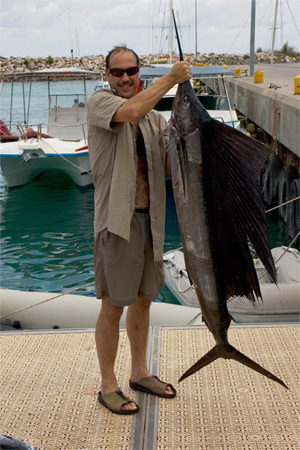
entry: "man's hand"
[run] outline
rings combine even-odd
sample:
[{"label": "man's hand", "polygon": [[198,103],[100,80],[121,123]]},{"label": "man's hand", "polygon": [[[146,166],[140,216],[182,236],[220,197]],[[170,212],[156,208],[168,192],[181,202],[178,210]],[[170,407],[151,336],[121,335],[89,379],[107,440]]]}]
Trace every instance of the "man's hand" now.
[{"label": "man's hand", "polygon": [[192,76],[190,61],[189,57],[188,59],[187,59],[183,61],[177,61],[172,68],[169,73],[169,76],[174,80],[174,84],[181,83],[182,83],[190,79]]}]

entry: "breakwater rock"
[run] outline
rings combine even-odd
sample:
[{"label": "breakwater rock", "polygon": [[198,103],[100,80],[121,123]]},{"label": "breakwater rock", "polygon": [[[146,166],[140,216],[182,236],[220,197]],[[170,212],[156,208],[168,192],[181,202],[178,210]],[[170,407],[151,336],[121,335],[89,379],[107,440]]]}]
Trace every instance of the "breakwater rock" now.
[{"label": "breakwater rock", "polygon": [[[54,57],[50,56],[46,57],[31,58],[30,56],[20,57],[13,57],[5,58],[0,56],[0,76],[16,73],[21,73],[32,72],[48,68],[77,67],[82,69],[104,73],[105,65],[105,57],[102,55],[92,56],[72,57]],[[237,65],[237,66],[249,64],[249,54],[217,54],[212,53],[208,54],[198,54],[197,59],[198,63],[218,65]],[[299,57],[289,56],[277,52],[274,56],[274,63],[295,63],[299,61]],[[266,64],[271,63],[271,53],[259,52],[255,56],[255,64]],[[154,61],[159,61],[160,55],[141,55],[140,58],[142,67]],[[195,55],[185,55],[191,57],[191,62],[195,62]]]}]

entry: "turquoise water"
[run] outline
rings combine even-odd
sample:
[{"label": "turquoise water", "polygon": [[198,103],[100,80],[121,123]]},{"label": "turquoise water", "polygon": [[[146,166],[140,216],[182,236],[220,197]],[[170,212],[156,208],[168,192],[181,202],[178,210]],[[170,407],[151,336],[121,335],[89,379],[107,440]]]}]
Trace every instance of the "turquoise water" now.
[{"label": "turquoise water", "polygon": [[[13,289],[26,289],[53,292],[65,292],[71,289],[79,288],[75,293],[85,295],[94,293],[93,250],[93,219],[94,215],[93,200],[94,191],[93,187],[81,190],[64,175],[56,172],[45,172],[38,180],[16,189],[7,190],[2,176],[0,182],[1,236],[1,256],[0,260],[1,280],[1,286]],[[165,252],[180,247],[180,239],[175,212],[170,193],[168,193],[167,229],[165,247]],[[162,294],[162,301],[175,302],[170,292],[164,287]],[[87,283],[93,283],[85,287]]]},{"label": "turquoise water", "polygon": [[[94,293],[93,250],[93,187],[81,190],[65,176],[56,172],[46,172],[38,179],[28,185],[9,190],[6,188],[4,178],[0,175],[1,253],[0,266],[1,287],[52,292],[63,292],[77,288],[76,293],[85,295]],[[181,241],[171,191],[167,189],[166,233],[164,251],[174,250],[181,245]],[[36,97],[32,99],[32,119],[36,123],[47,120],[47,83],[40,82],[33,85]],[[288,244],[285,233],[285,229],[276,212],[268,216],[271,247]],[[0,113],[0,118],[5,121],[8,117],[9,91],[7,83],[3,88]],[[78,82],[57,83],[57,88],[63,92],[76,92]],[[165,285],[161,293],[161,299],[169,303],[178,303]],[[22,120],[22,108],[19,95],[19,100],[15,102],[18,116],[18,120]],[[89,94],[93,92],[95,82],[88,82]],[[16,87],[22,95],[20,86]],[[85,286],[88,282],[92,285]]]},{"label": "turquoise water", "polygon": [[[1,252],[0,265],[1,286],[13,289],[27,289],[52,292],[65,292],[72,289],[79,288],[75,293],[80,294],[94,294],[93,249],[93,186],[83,190],[74,185],[65,175],[55,172],[46,172],[38,179],[28,185],[9,190],[6,188],[4,178],[0,175]],[[47,121],[48,83],[35,81],[32,85],[32,94],[30,107],[29,124],[35,124]],[[174,209],[170,195],[168,195],[168,228],[165,246],[165,251],[179,247],[181,243]],[[24,116],[22,83],[14,83],[13,122],[23,121]],[[65,93],[70,94],[83,92],[83,84],[79,80],[69,82],[57,82],[51,85],[51,94]],[[0,118],[8,124],[9,116],[11,85],[5,82],[2,91],[0,109]],[[161,297],[163,301],[177,302],[164,285]],[[93,93],[96,81],[86,81],[88,97]],[[25,85],[25,110],[27,115],[29,85]]]}]

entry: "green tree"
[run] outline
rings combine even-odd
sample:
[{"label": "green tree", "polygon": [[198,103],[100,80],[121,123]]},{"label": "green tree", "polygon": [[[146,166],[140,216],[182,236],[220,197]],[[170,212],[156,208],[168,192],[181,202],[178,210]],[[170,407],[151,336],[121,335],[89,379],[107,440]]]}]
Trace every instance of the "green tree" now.
[{"label": "green tree", "polygon": [[50,65],[54,63],[54,58],[53,60],[52,56],[49,55],[46,60],[46,62],[49,66]]}]

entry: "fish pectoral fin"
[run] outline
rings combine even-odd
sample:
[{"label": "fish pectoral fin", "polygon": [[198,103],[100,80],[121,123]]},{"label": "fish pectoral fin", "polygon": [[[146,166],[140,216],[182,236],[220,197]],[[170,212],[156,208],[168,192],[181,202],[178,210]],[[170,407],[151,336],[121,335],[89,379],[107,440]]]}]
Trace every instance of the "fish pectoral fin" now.
[{"label": "fish pectoral fin", "polygon": [[179,139],[177,143],[177,152],[180,164],[179,164],[181,175],[183,191],[183,192],[185,196],[186,188],[186,179],[185,170],[184,170],[187,164],[186,163],[186,158],[185,154],[183,150],[184,144],[182,141],[182,139]]}]

